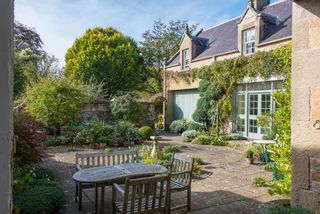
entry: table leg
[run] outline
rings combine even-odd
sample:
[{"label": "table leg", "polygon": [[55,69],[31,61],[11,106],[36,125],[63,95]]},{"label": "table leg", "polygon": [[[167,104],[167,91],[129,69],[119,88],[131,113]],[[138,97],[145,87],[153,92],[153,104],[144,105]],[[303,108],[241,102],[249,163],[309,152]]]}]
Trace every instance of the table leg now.
[{"label": "table leg", "polygon": [[82,209],[82,183],[78,183],[78,210],[81,211]]},{"label": "table leg", "polygon": [[96,182],[95,187],[95,213],[98,213],[98,185]]},{"label": "table leg", "polygon": [[101,206],[100,204],[101,208],[101,214],[105,213],[104,212],[104,197],[105,189],[105,185],[106,184],[102,183],[101,188]]}]

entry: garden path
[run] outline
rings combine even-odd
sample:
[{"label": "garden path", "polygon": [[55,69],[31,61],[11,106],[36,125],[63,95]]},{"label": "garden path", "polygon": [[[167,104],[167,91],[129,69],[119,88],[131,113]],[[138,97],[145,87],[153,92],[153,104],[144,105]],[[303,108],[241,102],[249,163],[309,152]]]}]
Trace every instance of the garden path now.
[{"label": "garden path", "polygon": [[[182,137],[168,133],[161,133],[162,139],[159,146],[170,145],[176,145],[183,153],[187,155],[200,157],[206,164],[202,166],[205,173],[201,179],[193,180],[192,185],[192,214],[208,214],[213,213],[222,214],[241,213],[245,214],[256,213],[261,213],[265,208],[271,204],[284,199],[279,196],[270,196],[267,192],[267,188],[255,187],[252,183],[253,177],[262,177],[271,178],[271,173],[264,170],[262,165],[258,164],[252,165],[247,164],[244,159],[242,150],[228,147],[222,147],[190,144],[182,143]],[[84,197],[83,212],[78,212],[77,205],[74,201],[74,192],[75,188],[72,179],[72,175],[75,171],[74,163],[75,159],[75,151],[70,151],[65,147],[53,147],[48,149],[48,156],[44,159],[44,164],[55,171],[61,184],[65,191],[66,195],[66,201],[59,213],[90,213],[93,209],[93,204]],[[106,213],[111,213],[111,189],[107,188],[105,205],[106,209]],[[185,199],[186,195],[182,193],[173,194],[173,199],[174,203],[178,203]],[[79,151],[97,152],[93,150],[84,147],[76,149]],[[85,190],[92,199],[93,197],[93,191]],[[176,213],[186,213],[182,209]]]}]

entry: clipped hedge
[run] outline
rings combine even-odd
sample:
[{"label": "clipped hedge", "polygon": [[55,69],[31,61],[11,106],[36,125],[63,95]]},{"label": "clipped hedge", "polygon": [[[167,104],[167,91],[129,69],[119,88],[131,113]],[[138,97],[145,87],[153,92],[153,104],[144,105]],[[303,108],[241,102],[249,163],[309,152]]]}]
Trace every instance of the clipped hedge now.
[{"label": "clipped hedge", "polygon": [[42,179],[33,184],[28,188],[21,194],[14,197],[14,205],[16,209],[19,208],[21,209],[21,213],[28,214],[48,214],[52,213],[58,209],[62,205],[64,201],[64,192],[62,188],[56,183],[52,181],[46,179]]}]

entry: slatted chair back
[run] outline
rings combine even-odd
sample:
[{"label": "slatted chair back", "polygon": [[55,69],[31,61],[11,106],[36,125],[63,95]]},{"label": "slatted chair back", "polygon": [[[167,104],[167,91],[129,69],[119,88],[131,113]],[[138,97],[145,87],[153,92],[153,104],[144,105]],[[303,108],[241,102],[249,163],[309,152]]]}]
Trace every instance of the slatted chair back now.
[{"label": "slatted chair back", "polygon": [[170,209],[170,174],[165,176],[158,176],[149,178],[129,179],[126,180],[123,207],[123,213],[130,213],[134,214],[143,213],[167,213]]},{"label": "slatted chair back", "polygon": [[194,159],[189,157],[182,156],[178,154],[174,154],[174,155],[171,161],[170,171],[171,175],[171,180],[175,182],[179,183],[185,186],[187,186],[191,185],[192,173],[194,163]]},{"label": "slatted chair back", "polygon": [[139,161],[138,151],[120,151],[119,152],[105,153],[107,152],[93,153],[76,153],[76,166],[78,170],[85,168],[95,167],[100,166],[106,166],[117,165],[125,163],[138,163]]}]

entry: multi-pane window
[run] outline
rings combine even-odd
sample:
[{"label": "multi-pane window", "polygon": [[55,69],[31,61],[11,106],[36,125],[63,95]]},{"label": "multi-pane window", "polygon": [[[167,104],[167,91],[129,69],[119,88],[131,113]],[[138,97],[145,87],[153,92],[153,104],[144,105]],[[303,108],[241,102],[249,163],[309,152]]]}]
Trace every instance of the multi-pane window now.
[{"label": "multi-pane window", "polygon": [[243,51],[245,55],[251,54],[255,52],[255,29],[253,28],[248,30],[243,31]]},{"label": "multi-pane window", "polygon": [[190,66],[189,68],[190,58],[190,53],[189,49],[186,49],[182,51],[182,70],[189,70]]}]

